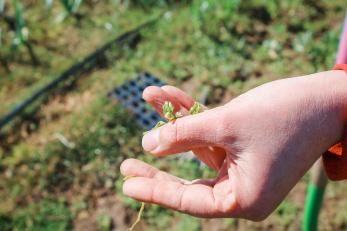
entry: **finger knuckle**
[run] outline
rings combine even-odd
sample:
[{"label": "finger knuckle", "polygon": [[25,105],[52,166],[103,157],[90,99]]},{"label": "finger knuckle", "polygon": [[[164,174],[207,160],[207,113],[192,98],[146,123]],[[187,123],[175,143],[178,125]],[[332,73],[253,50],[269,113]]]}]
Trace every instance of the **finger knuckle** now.
[{"label": "finger knuckle", "polygon": [[161,145],[166,146],[171,146],[171,145],[179,142],[180,140],[180,133],[177,131],[179,130],[177,121],[173,122],[175,123],[171,123],[171,122],[165,126],[165,129],[161,129],[160,131],[159,138]]}]

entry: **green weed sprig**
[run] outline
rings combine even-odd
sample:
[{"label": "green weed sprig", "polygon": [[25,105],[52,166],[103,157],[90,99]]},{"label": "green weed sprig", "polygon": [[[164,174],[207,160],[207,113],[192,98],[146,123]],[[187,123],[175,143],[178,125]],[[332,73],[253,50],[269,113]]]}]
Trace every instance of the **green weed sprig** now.
[{"label": "green weed sprig", "polygon": [[[182,117],[183,117],[182,113],[178,112],[174,113],[175,108],[174,108],[173,104],[169,101],[165,101],[162,107],[164,117],[170,122]],[[196,102],[195,102],[191,108],[189,110],[189,114],[192,115],[197,114],[203,112],[203,107],[200,103]],[[168,122],[160,121],[152,128],[152,130],[160,127],[166,124]],[[149,131],[142,133],[145,134]]]},{"label": "green weed sprig", "polygon": [[203,112],[203,107],[200,103],[196,102],[195,102],[193,106],[190,108],[189,113],[191,115],[197,114]]},{"label": "green weed sprig", "polygon": [[179,112],[174,113],[174,107],[172,103],[168,101],[165,101],[162,107],[163,108],[163,112],[164,116],[168,121],[172,121],[176,119],[181,118],[183,115]]}]

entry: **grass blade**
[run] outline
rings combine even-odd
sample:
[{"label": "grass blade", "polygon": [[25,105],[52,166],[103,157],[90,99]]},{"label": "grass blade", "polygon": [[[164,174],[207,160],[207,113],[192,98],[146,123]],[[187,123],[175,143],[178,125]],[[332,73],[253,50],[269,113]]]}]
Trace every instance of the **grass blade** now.
[{"label": "grass blade", "polygon": [[76,13],[83,1],[84,0],[74,0],[73,4],[71,9],[72,13]]},{"label": "grass blade", "polygon": [[5,0],[0,0],[0,15],[4,12],[5,2]]},{"label": "grass blade", "polygon": [[13,0],[12,2],[14,6],[15,10],[15,19],[16,33],[16,37],[14,43],[14,45],[19,45],[24,44],[27,40],[27,31],[25,27],[25,23],[23,15],[23,9],[21,3],[17,0]]},{"label": "grass blade", "polygon": [[51,8],[53,4],[53,0],[45,0],[45,4],[47,9],[50,9]]}]

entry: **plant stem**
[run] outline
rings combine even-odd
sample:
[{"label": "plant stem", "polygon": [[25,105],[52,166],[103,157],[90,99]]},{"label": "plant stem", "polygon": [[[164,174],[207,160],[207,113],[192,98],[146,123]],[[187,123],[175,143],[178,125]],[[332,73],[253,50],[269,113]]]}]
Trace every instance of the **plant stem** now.
[{"label": "plant stem", "polygon": [[135,227],[140,221],[144,210],[145,204],[144,202],[141,202],[141,205],[137,218],[130,228],[128,228],[128,231],[133,231],[133,230]]}]

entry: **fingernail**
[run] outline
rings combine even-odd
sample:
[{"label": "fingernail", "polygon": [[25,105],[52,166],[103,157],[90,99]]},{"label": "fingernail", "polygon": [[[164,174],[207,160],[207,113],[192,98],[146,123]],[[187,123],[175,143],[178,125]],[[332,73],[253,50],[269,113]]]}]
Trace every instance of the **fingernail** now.
[{"label": "fingernail", "polygon": [[149,132],[146,134],[145,135],[142,140],[142,144],[143,148],[147,151],[151,151],[157,148],[159,144],[159,129],[154,129],[154,130]]}]

